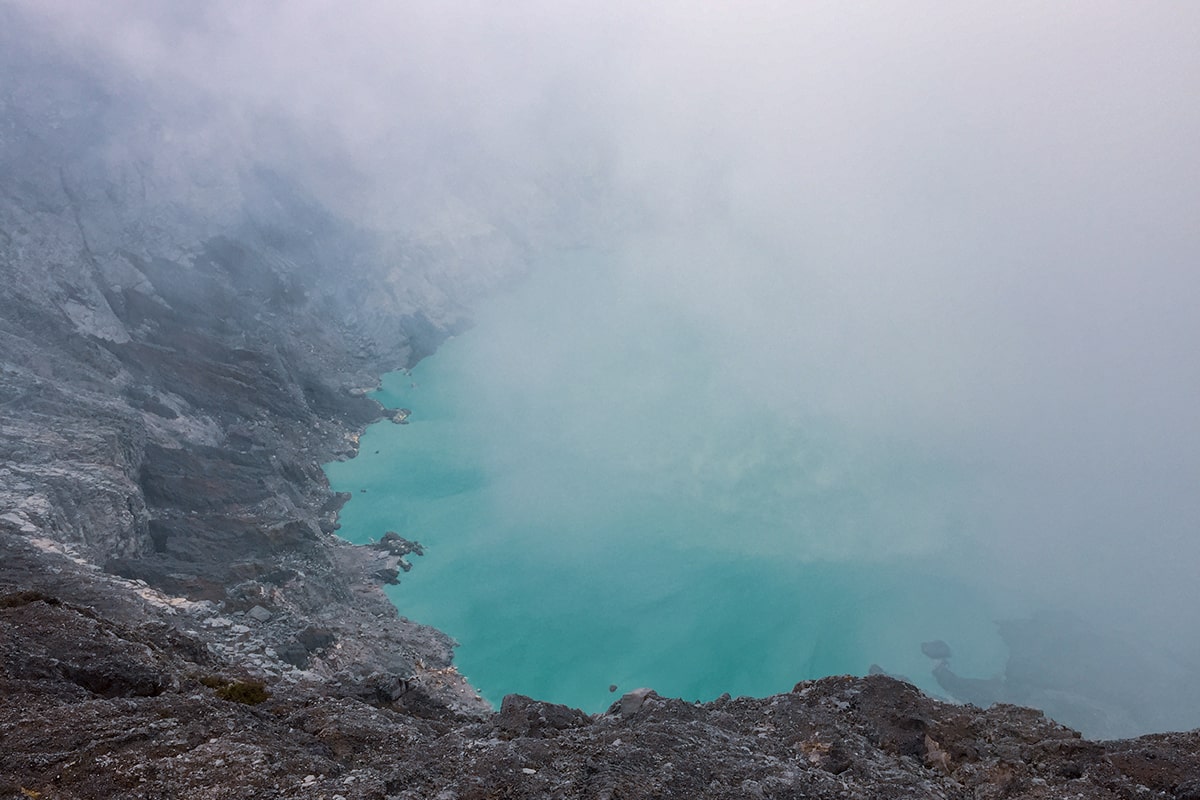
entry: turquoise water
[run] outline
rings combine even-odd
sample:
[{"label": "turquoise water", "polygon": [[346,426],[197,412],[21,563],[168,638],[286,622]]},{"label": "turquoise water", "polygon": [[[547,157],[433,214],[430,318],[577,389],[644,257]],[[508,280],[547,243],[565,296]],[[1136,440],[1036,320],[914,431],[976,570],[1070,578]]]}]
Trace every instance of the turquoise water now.
[{"label": "turquoise water", "polygon": [[325,467],[336,490],[354,493],[341,515],[343,536],[362,543],[392,530],[423,543],[427,552],[389,593],[402,614],[448,632],[460,643],[455,662],[492,703],[513,691],[596,711],[611,703],[610,683],[624,691],[641,686],[688,699],[785,691],[799,680],[837,673],[864,674],[873,662],[935,691],[919,642],[939,637],[952,642],[961,674],[990,675],[1002,669],[1004,653],[991,622],[1002,610],[972,569],[976,478],[969,466],[918,441],[869,433],[783,402],[755,382],[732,381],[727,339],[699,316],[658,301],[594,260],[581,259],[542,272],[483,311],[475,328],[449,342],[409,373],[385,376],[380,402],[413,410],[409,425],[381,422],[364,433],[358,458]]}]

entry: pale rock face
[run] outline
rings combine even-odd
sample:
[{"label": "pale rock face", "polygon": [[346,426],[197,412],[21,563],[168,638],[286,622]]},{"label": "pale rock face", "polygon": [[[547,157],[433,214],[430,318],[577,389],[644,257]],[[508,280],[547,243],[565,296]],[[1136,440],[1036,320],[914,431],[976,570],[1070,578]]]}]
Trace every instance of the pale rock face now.
[{"label": "pale rock face", "polygon": [[633,714],[640,710],[650,696],[654,694],[653,690],[649,688],[640,688],[624,694],[619,701],[619,713],[624,716]]},{"label": "pale rock face", "polygon": [[63,310],[81,335],[90,336],[120,344],[129,342],[131,338],[123,325],[105,301],[101,297],[101,302],[96,306],[89,306],[70,299],[63,305]]},{"label": "pale rock face", "polygon": [[39,527],[30,520],[30,518],[19,510],[14,510],[0,515],[0,523],[8,526],[22,534],[29,535],[35,534],[39,531]]}]

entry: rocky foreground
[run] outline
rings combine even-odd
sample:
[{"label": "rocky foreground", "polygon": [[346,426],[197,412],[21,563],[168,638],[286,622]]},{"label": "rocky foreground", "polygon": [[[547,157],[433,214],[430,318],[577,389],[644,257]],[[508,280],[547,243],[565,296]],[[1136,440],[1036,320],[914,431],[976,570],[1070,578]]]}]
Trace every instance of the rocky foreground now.
[{"label": "rocky foreground", "polygon": [[[355,453],[361,429],[390,412],[364,396],[385,370],[411,365],[461,324],[465,292],[456,293],[452,266],[471,261],[479,291],[513,273],[523,245],[484,225],[461,239],[394,244],[344,221],[290,178],[183,124],[170,103],[79,54],[65,58],[10,8],[0,10],[0,798],[310,798],[951,797],[1200,797],[1200,732],[1095,743],[1026,709],[1000,705],[987,710],[939,702],[888,676],[826,678],[775,697],[692,704],[639,690],[598,716],[514,696],[497,713],[454,671],[449,637],[400,616],[379,585],[396,578],[403,554],[393,547],[354,547],[335,537],[340,498],[331,494],[319,464]],[[193,99],[189,119],[197,125],[213,116]]]},{"label": "rocky foreground", "polygon": [[[606,714],[597,716],[515,695],[506,698],[499,713],[460,713],[435,703],[392,702],[385,693],[365,697],[333,684],[294,676],[257,683],[232,660],[211,654],[212,638],[169,625],[137,624],[133,599],[111,619],[88,607],[30,590],[1,598],[5,707],[0,725],[5,796],[93,798],[220,798],[253,797],[370,798],[805,798],[1200,797],[1200,733],[1153,736],[1124,742],[1093,743],[1027,709],[999,705],[987,710],[941,703],[894,679],[834,677],[799,684],[789,693],[763,699],[723,698],[701,705],[641,692],[628,694]],[[111,605],[116,595],[99,580],[89,590]]]},{"label": "rocky foreground", "polygon": [[[270,645],[272,618],[292,612],[227,613],[223,605],[166,595],[142,583],[115,577],[34,537],[0,536],[0,693],[0,796],[62,798],[544,798],[751,798],[1006,798],[1200,798],[1200,732],[1149,736],[1127,741],[1093,742],[1029,709],[1000,705],[984,710],[940,702],[889,676],[828,678],[800,683],[789,693],[761,699],[724,697],[705,705],[660,697],[647,690],[628,693],[605,714],[597,716],[515,695],[506,698],[498,714],[454,692],[463,686],[451,669],[422,664],[364,681],[327,673],[348,651],[362,656],[364,667],[379,652],[377,636],[392,634],[397,664],[417,646],[375,591],[332,602],[347,623],[310,644],[309,668],[287,667]],[[364,641],[357,640],[350,625],[363,626]]]}]

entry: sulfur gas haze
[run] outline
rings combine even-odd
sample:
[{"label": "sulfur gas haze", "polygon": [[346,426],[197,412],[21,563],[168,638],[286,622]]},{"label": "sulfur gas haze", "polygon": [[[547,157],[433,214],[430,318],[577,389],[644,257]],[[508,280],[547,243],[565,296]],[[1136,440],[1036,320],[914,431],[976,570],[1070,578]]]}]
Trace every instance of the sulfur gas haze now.
[{"label": "sulfur gas haze", "polygon": [[[451,344],[455,392],[396,393],[414,406],[413,426],[450,408],[473,442],[468,484],[485,482],[493,533],[553,529],[559,538],[490,542],[489,555],[610,537],[619,551],[587,549],[596,581],[652,562],[656,546],[721,554],[734,572],[754,563],[800,563],[808,576],[903,563],[918,594],[931,579],[967,588],[982,617],[1052,610],[1109,639],[1105,666],[1068,651],[1076,669],[1141,681],[1117,667],[1130,652],[1154,652],[1183,672],[1200,668],[1200,320],[1200,8],[1192,3],[677,3],[108,3],[40,2],[22,5],[62,41],[110,56],[125,70],[184,105],[193,94],[222,109],[201,132],[285,171],[361,226],[420,245],[502,233],[529,265],[527,281],[497,296],[494,263],[457,263],[452,279],[492,293],[475,306],[476,328]],[[412,532],[437,543],[413,576],[454,545],[452,508],[442,531]],[[920,609],[924,632],[953,604],[943,594]],[[837,602],[854,606],[855,592],[840,587]],[[779,613],[767,596],[758,613]]]}]

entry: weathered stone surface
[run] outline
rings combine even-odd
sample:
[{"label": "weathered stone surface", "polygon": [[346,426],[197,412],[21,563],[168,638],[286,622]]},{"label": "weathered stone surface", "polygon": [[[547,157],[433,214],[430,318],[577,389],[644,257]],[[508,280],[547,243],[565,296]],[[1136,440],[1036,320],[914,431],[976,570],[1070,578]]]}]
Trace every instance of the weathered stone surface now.
[{"label": "weathered stone surface", "polygon": [[[697,704],[648,695],[637,714],[589,716],[568,708],[511,695],[491,719],[422,714],[432,707],[402,708],[405,697],[425,698],[418,686],[380,675],[371,685],[371,702],[299,681],[275,681],[265,702],[252,706],[226,699],[208,684],[225,685],[229,678],[213,666],[188,662],[173,646],[132,647],[137,630],[114,625],[114,646],[128,666],[160,669],[170,678],[154,696],[134,693],[108,697],[58,677],[13,674],[6,657],[0,688],[18,703],[0,718],[0,770],[11,787],[62,797],[175,796],[214,798],[236,795],[367,798],[404,797],[675,797],[679,798],[1076,797],[1090,798],[1189,797],[1200,763],[1200,733],[1160,735],[1127,742],[1093,743],[1029,710],[1001,705],[987,711],[941,703],[894,679],[837,677],[801,683],[790,693],[762,699],[737,698]],[[65,615],[57,623],[65,630],[75,623]]]},{"label": "weathered stone surface", "polygon": [[639,688],[625,694],[610,709],[610,713],[616,713],[624,716],[628,716],[633,714],[640,710],[648,698],[654,695],[653,689],[648,688]]},{"label": "weathered stone surface", "polygon": [[[416,674],[449,666],[452,642],[437,631],[400,619],[371,576],[386,555],[352,547],[329,535],[344,497],[332,497],[320,463],[355,453],[360,429],[383,414],[378,403],[349,389],[376,384],[381,371],[410,364],[409,330],[416,303],[378,253],[379,242],[338,218],[277,172],[246,160],[234,142],[207,141],[196,150],[177,149],[161,136],[180,107],[85,51],[64,54],[48,32],[29,25],[17,8],[0,7],[0,485],[0,541],[16,561],[6,565],[0,592],[27,590],[41,583],[56,598],[70,568],[100,594],[155,594],[139,624],[163,625],[197,639],[223,668],[272,680],[302,667],[310,680],[354,683],[373,673]],[[117,654],[84,651],[76,658],[25,657],[20,674],[48,671],[93,690],[117,695],[158,691],[155,674],[118,669]],[[449,297],[412,324],[426,348],[434,346],[461,313]],[[439,673],[427,692],[434,701],[486,709],[464,682]],[[360,280],[380,279],[370,323],[347,288],[344,267],[353,261]],[[340,648],[300,641],[305,631],[319,628],[333,641],[352,631],[354,643]],[[231,616],[257,607],[270,612],[249,627]],[[413,279],[434,265],[408,261]]]},{"label": "weathered stone surface", "polygon": [[581,711],[564,705],[542,702],[522,695],[510,694],[503,698],[500,710],[495,719],[495,725],[505,738],[552,736],[561,731],[585,726],[591,723],[591,719]]}]

